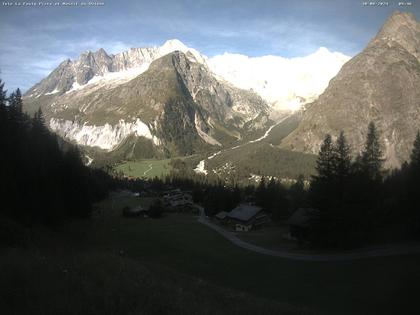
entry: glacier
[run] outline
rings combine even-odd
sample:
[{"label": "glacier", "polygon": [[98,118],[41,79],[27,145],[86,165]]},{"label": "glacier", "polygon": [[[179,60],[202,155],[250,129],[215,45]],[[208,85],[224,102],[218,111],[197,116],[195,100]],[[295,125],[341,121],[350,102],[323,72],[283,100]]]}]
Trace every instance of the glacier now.
[{"label": "glacier", "polygon": [[258,94],[270,104],[274,110],[298,110],[305,104],[315,100],[326,88],[329,82],[338,72],[341,68],[351,57],[338,52],[332,52],[324,47],[320,47],[316,52],[304,57],[286,58],[279,56],[270,55],[258,57],[249,57],[245,55],[226,53],[214,56],[207,60],[207,64],[210,70],[219,78],[228,82],[241,89],[252,90]]},{"label": "glacier", "polygon": [[[87,87],[95,85],[100,86],[109,85],[107,84],[113,85],[117,85],[122,84],[131,80],[148,70],[150,63],[145,63],[138,67],[135,67],[120,71],[114,72],[108,72],[101,76],[100,75],[96,75],[85,84],[81,85],[74,81],[71,89],[66,92],[66,94],[76,91],[81,90]],[[46,95],[50,93],[46,93]]]}]

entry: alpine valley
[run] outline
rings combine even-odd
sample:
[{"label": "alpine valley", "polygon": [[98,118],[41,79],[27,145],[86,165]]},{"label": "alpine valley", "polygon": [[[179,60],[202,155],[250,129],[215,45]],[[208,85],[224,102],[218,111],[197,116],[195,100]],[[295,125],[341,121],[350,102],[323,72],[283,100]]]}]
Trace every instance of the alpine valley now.
[{"label": "alpine valley", "polygon": [[243,178],[259,179],[263,175],[285,179],[296,178],[301,173],[308,176],[313,172],[315,156],[326,133],[337,136],[340,130],[344,131],[355,155],[362,150],[369,121],[374,121],[381,131],[387,167],[396,167],[409,158],[410,148],[420,124],[420,25],[411,14],[396,12],[389,18],[376,36],[361,53],[352,58],[323,48],[306,57],[289,59],[273,56],[255,58],[227,53],[210,59],[177,40],[169,40],[159,47],[135,48],[113,55],[102,49],[95,52],[83,52],[77,60],[65,60],[43,80],[28,90],[24,96],[25,110],[31,115],[41,108],[50,128],[63,138],[79,145],[87,157],[89,163],[115,163],[123,161],[150,158],[196,157],[191,167],[198,173],[236,176]]}]

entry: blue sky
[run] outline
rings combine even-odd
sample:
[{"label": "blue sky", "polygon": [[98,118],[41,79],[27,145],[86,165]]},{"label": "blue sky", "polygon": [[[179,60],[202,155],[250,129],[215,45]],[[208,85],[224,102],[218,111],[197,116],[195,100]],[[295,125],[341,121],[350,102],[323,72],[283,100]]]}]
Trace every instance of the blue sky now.
[{"label": "blue sky", "polygon": [[7,6],[0,0],[0,75],[9,90],[19,87],[25,90],[43,78],[65,58],[75,59],[82,51],[103,48],[109,53],[115,53],[133,47],[160,45],[168,39],[176,38],[208,56],[212,56],[226,52],[239,53],[251,56],[259,56],[271,54],[286,57],[305,56],[315,51],[321,46],[350,55],[356,55],[376,33],[389,15],[396,10],[413,12],[419,20],[420,14],[420,0],[413,0],[411,7],[400,8],[397,1],[389,1],[388,7],[363,7],[362,1],[352,0],[303,0],[299,1],[267,0],[179,0],[117,1],[103,0],[105,5],[96,7],[34,6]]}]

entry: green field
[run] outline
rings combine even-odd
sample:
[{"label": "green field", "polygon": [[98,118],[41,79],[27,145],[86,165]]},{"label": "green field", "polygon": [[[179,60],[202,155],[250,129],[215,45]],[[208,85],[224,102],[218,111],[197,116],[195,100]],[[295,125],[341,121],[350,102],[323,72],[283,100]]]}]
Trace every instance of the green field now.
[{"label": "green field", "polygon": [[[179,314],[384,314],[410,314],[417,309],[417,296],[420,289],[420,255],[415,255],[337,262],[304,262],[259,255],[237,247],[212,230],[198,223],[195,216],[184,214],[168,214],[160,219],[137,218],[129,219],[121,217],[121,209],[125,204],[150,203],[150,199],[141,200],[129,195],[115,195],[97,206],[104,211],[88,222],[73,222],[47,234],[37,242],[36,250],[4,251],[0,261],[2,273],[2,288],[8,302],[22,305],[22,299],[28,303],[48,308],[49,298],[44,304],[39,301],[51,294],[54,301],[64,302],[63,311],[77,300],[76,307],[82,308],[92,304],[92,312],[128,314],[138,313]],[[162,309],[156,308],[155,302],[160,303]],[[78,313],[87,313],[84,308]]]},{"label": "green field", "polygon": [[160,160],[152,159],[146,160],[127,161],[123,163],[116,166],[115,169],[118,171],[122,171],[125,175],[133,177],[142,178],[146,178],[163,177],[169,174],[171,169],[170,163],[171,159],[164,159]]}]

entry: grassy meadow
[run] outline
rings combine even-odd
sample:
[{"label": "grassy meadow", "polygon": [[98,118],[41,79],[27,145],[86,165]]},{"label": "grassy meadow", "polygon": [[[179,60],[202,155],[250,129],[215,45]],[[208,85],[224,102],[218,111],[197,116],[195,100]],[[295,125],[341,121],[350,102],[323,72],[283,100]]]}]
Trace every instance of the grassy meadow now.
[{"label": "grassy meadow", "polygon": [[166,214],[161,219],[139,218],[125,218],[121,216],[121,208],[125,205],[141,204],[146,207],[153,199],[139,199],[127,194],[114,194],[111,198],[98,204],[99,211],[91,221],[75,221],[51,230],[45,229],[33,231],[30,244],[17,248],[6,247],[1,252],[0,266],[1,310],[6,314],[40,314],[246,314],[408,314],[415,308],[417,295],[420,288],[420,255],[400,256],[340,262],[302,262],[260,255],[236,247],[214,231],[198,223],[195,216],[187,214]]},{"label": "grassy meadow", "polygon": [[116,170],[122,172],[128,176],[140,178],[146,178],[163,177],[169,174],[172,168],[170,164],[171,159],[164,159],[160,160],[154,159],[146,159],[148,160],[143,160],[127,161],[120,164],[115,167]]}]

